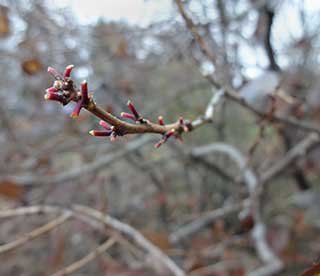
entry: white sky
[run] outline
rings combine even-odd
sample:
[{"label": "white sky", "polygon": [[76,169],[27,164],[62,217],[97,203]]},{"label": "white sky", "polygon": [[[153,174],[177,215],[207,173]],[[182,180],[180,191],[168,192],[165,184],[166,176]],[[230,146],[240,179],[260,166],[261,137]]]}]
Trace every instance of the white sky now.
[{"label": "white sky", "polygon": [[[173,10],[173,0],[47,0],[54,5],[64,8],[70,8],[77,19],[83,24],[94,23],[101,18],[107,21],[124,21],[131,24],[136,24],[141,26],[145,26],[153,22],[164,20],[169,17]],[[299,6],[303,3],[308,15],[310,21],[313,17],[317,18],[320,14],[320,0],[288,0],[283,2],[286,8],[281,9],[282,14],[277,17],[278,24],[275,24],[274,35],[274,39],[279,42],[274,46],[285,44],[288,38],[293,37],[298,38],[301,34],[301,27],[299,19]],[[253,49],[244,49],[244,52],[247,56],[246,60],[248,64],[252,63],[251,68],[257,75],[257,59],[259,64],[264,61],[258,52],[252,52]]]},{"label": "white sky", "polygon": [[[149,23],[163,19],[165,19],[172,10],[172,4],[173,0],[49,0],[53,5],[57,5],[61,7],[69,7],[74,13],[81,23],[93,23],[100,18],[103,18],[107,20],[123,20],[133,24],[145,25]],[[299,7],[299,4],[304,3],[305,7],[308,11],[315,11],[320,9],[320,0],[291,0],[286,2]]]},{"label": "white sky", "polygon": [[138,24],[144,26],[151,22],[158,21],[167,18],[169,13],[172,9],[172,0],[101,0],[48,0],[52,3],[61,7],[70,7],[76,17],[83,23],[95,23],[99,18],[103,18],[107,20],[122,20],[132,24]]}]

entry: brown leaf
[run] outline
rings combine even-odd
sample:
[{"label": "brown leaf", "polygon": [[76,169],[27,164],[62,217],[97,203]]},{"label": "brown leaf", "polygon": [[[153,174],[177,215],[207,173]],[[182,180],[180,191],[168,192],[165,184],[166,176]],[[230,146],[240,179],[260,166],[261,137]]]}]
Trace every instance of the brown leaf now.
[{"label": "brown leaf", "polygon": [[21,65],[24,72],[29,75],[33,75],[39,73],[42,69],[42,65],[40,61],[36,59],[29,59],[24,61],[23,61]]},{"label": "brown leaf", "polygon": [[10,198],[18,200],[22,198],[24,194],[24,188],[21,186],[12,181],[8,180],[3,180],[5,181],[0,182],[0,196],[4,196]]},{"label": "brown leaf", "polygon": [[8,15],[8,8],[4,6],[0,5],[0,38],[3,38],[9,35],[10,31],[10,27]]},{"label": "brown leaf", "polygon": [[166,251],[172,249],[172,246],[169,240],[168,234],[164,232],[158,232],[146,231],[142,233],[144,234],[144,236],[154,244],[160,248],[161,250]]}]

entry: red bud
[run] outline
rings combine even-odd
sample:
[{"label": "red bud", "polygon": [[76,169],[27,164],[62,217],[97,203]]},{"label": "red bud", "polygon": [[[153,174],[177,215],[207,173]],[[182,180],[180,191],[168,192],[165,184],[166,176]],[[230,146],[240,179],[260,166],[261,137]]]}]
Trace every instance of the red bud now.
[{"label": "red bud", "polygon": [[127,113],[125,112],[121,112],[120,116],[124,118],[130,119],[134,121],[136,121],[136,117],[132,114]]},{"label": "red bud", "polygon": [[92,130],[88,133],[90,133],[90,135],[95,136],[109,136],[111,135],[111,131],[104,131]]},{"label": "red bud", "polygon": [[130,110],[135,117],[136,121],[137,120],[141,117],[140,116],[136,110],[135,106],[134,106],[130,100],[127,102],[127,105]]},{"label": "red bud", "polygon": [[111,129],[110,125],[106,122],[102,120],[99,122],[99,125],[107,130],[111,130]]},{"label": "red bud", "polygon": [[158,117],[158,122],[160,125],[164,125],[163,117],[161,116]]},{"label": "red bud", "polygon": [[58,74],[57,70],[52,67],[48,67],[47,72],[52,75],[55,79],[61,79],[61,77],[59,73]]},{"label": "red bud", "polygon": [[68,65],[65,69],[63,74],[64,78],[69,78],[71,75],[71,73],[74,67],[74,65]]}]

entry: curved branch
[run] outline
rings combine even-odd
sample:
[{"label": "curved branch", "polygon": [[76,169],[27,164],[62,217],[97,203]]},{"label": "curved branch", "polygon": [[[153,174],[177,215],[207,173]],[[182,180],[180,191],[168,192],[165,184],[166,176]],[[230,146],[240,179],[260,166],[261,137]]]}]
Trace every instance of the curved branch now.
[{"label": "curved branch", "polygon": [[157,259],[165,267],[174,275],[179,276],[185,276],[185,273],[166,255],[157,247],[149,241],[138,231],[132,227],[106,214],[86,206],[80,205],[72,205],[68,208],[44,205],[35,205],[37,206],[24,207],[0,211],[0,219],[15,216],[20,216],[36,214],[53,213],[72,214],[76,218],[91,226],[100,230],[102,229],[96,226],[96,223],[112,229],[121,235],[132,241],[146,252]]},{"label": "curved branch", "polygon": [[270,275],[280,271],[283,266],[281,260],[277,257],[269,246],[266,239],[266,228],[262,220],[260,212],[259,196],[259,192],[262,188],[256,175],[247,165],[246,159],[241,152],[232,146],[224,143],[216,143],[196,148],[192,150],[191,154],[195,156],[202,156],[214,152],[219,152],[227,155],[238,165],[243,175],[244,182],[246,183],[249,195],[250,207],[254,220],[254,227],[252,231],[252,236],[257,253],[261,259],[266,265],[248,274],[251,276],[257,276]]},{"label": "curved branch", "polygon": [[49,232],[65,222],[72,217],[72,216],[71,212],[66,212],[59,217],[40,227],[35,229],[19,238],[13,241],[6,244],[0,246],[0,254],[7,253],[7,252],[15,249],[36,238],[40,236]]}]

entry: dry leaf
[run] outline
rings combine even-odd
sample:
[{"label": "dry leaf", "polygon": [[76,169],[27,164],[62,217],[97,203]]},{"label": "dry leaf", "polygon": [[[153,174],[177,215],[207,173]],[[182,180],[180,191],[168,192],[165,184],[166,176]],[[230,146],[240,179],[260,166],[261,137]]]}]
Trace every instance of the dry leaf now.
[{"label": "dry leaf", "polygon": [[0,38],[3,38],[9,35],[10,31],[10,27],[8,15],[8,8],[4,6],[0,5]]},{"label": "dry leaf", "polygon": [[166,251],[172,249],[172,246],[169,240],[168,234],[163,232],[157,232],[145,231],[147,232],[143,232],[144,236],[154,244],[160,248],[161,250]]},{"label": "dry leaf", "polygon": [[3,196],[14,199],[18,199],[17,200],[22,198],[24,193],[24,188],[21,186],[12,181],[6,180],[1,182],[0,183],[0,196]]},{"label": "dry leaf", "polygon": [[39,73],[42,69],[42,65],[40,61],[36,59],[28,59],[30,60],[25,60],[21,65],[24,72],[29,75],[33,75]]}]

